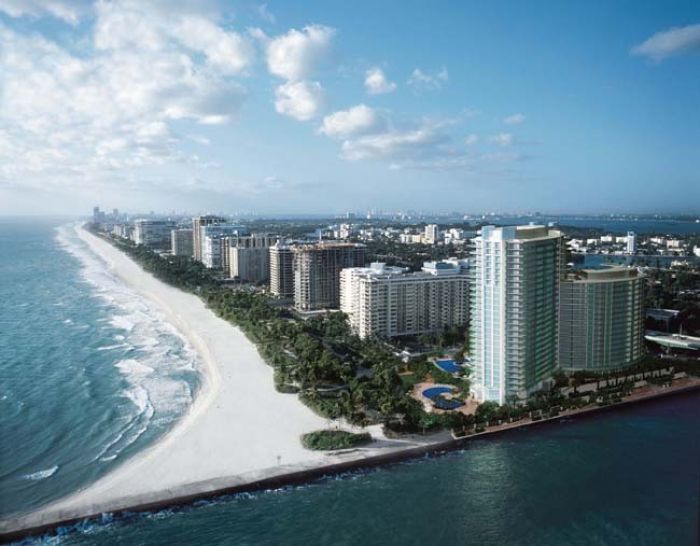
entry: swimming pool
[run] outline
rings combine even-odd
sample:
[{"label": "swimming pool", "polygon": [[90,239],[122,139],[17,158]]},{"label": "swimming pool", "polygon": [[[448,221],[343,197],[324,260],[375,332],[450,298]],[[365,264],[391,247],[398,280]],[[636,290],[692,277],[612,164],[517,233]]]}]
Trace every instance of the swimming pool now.
[{"label": "swimming pool", "polygon": [[456,373],[462,370],[461,365],[457,364],[454,360],[450,359],[440,359],[435,362],[437,367],[444,371],[448,373]]},{"label": "swimming pool", "polygon": [[421,392],[426,397],[432,400],[436,398],[441,394],[450,393],[453,389],[453,387],[443,386],[438,386],[432,387],[426,389]]}]

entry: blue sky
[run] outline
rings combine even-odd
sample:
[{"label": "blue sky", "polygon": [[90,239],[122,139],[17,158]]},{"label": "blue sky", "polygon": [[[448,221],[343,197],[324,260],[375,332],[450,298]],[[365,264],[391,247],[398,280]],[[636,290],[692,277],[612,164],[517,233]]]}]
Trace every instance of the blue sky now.
[{"label": "blue sky", "polygon": [[697,2],[309,2],[180,2],[176,8],[166,2],[0,0],[0,214],[39,212],[83,213],[94,203],[126,209],[290,213],[315,213],[380,208],[385,210],[595,212],[697,212],[700,195],[700,7]]}]

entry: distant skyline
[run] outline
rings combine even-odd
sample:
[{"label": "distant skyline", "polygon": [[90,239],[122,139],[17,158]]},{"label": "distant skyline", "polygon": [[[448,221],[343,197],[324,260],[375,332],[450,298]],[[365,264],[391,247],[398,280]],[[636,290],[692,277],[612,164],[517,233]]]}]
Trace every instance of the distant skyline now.
[{"label": "distant skyline", "polygon": [[357,3],[303,2],[136,1],[0,0],[0,214],[86,214],[94,204],[131,210],[243,211],[266,215],[331,213],[370,210],[477,211],[564,213],[697,213],[700,200],[700,4],[696,2],[491,3],[396,1]]}]

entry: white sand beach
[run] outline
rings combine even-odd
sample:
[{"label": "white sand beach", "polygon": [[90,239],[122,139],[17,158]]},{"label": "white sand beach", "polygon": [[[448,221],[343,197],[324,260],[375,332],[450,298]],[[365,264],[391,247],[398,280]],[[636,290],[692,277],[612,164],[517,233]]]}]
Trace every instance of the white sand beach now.
[{"label": "white sand beach", "polygon": [[327,427],[329,423],[301,403],[296,395],[278,393],[274,388],[272,368],[265,364],[254,345],[238,328],[219,318],[197,297],[174,288],[154,278],[124,254],[108,243],[80,228],[76,228],[79,235],[95,253],[108,263],[112,271],[133,289],[156,304],[198,352],[203,363],[201,388],[188,413],[158,442],[137,454],[95,483],[29,514],[0,523],[0,532],[41,525],[186,495],[255,481],[263,478],[409,448],[446,439],[447,435],[391,441],[381,437],[379,427],[370,427],[376,440],[371,446],[346,453],[328,454],[303,449],[300,434]]}]

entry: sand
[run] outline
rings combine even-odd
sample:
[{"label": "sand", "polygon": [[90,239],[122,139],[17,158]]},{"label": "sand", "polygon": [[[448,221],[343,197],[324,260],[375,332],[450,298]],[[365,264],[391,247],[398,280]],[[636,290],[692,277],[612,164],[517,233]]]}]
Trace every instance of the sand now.
[{"label": "sand", "polygon": [[296,395],[278,393],[274,387],[272,368],[266,365],[255,346],[238,328],[218,317],[196,296],[172,287],[156,279],[116,248],[78,226],[76,231],[94,253],[106,261],[112,271],[133,289],[156,305],[199,353],[201,362],[201,387],[187,414],[165,435],[153,445],[143,450],[91,485],[30,513],[0,522],[0,532],[49,524],[53,522],[118,510],[149,502],[160,503],[167,499],[318,467],[420,446],[443,440],[445,435],[389,440],[383,437],[378,426],[368,428],[376,440],[371,446],[344,453],[330,454],[303,449],[299,435],[335,424],[317,415],[299,401]]}]

